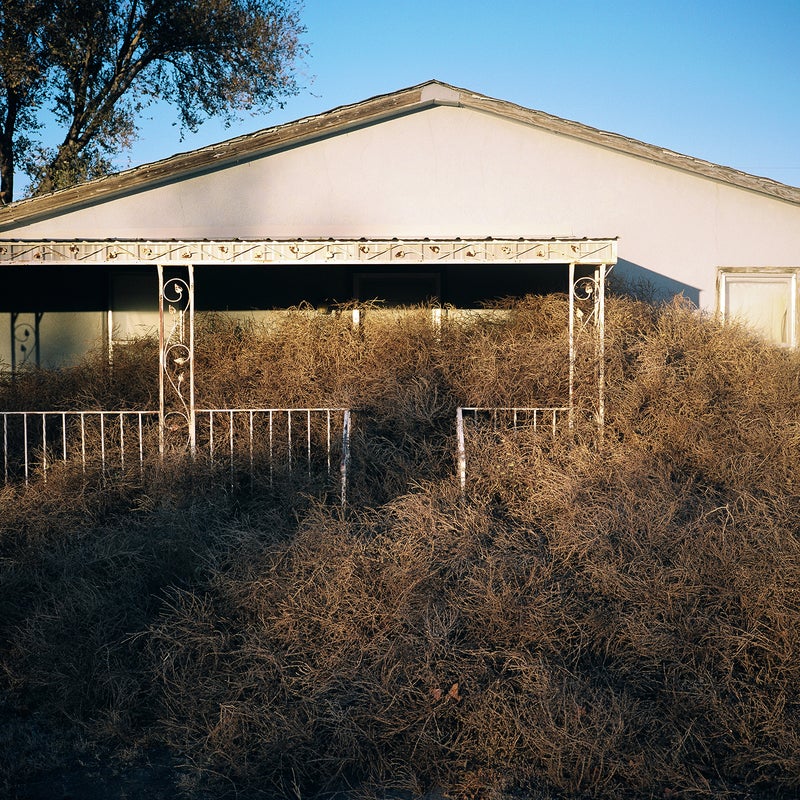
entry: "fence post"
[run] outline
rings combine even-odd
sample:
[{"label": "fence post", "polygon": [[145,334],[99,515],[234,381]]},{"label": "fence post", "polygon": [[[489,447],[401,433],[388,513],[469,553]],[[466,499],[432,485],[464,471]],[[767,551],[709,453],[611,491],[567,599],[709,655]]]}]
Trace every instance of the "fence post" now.
[{"label": "fence post", "polygon": [[462,495],[465,495],[466,483],[466,458],[463,415],[463,407],[458,407],[456,413],[457,454],[457,465],[460,487]]}]

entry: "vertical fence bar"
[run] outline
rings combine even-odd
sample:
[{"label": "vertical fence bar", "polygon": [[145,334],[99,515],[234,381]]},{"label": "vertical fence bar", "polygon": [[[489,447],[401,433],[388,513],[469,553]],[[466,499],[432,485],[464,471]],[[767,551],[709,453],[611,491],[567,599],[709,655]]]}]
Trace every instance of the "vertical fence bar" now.
[{"label": "vertical fence bar", "polygon": [[272,487],[273,483],[274,469],[274,449],[273,426],[273,411],[271,408],[269,411],[269,472],[270,486]]},{"label": "vertical fence bar", "polygon": [[458,407],[456,413],[457,454],[457,464],[459,483],[461,489],[462,495],[465,493],[466,485],[466,457],[464,432],[463,411],[462,407]]},{"label": "vertical fence bar", "polygon": [[62,459],[65,464],[67,461],[67,454],[66,417],[66,413],[62,411],[61,415],[62,421]]},{"label": "vertical fence bar", "polygon": [[233,487],[234,479],[234,413],[232,409],[229,413],[229,434],[230,468],[231,484]]},{"label": "vertical fence bar", "polygon": [[307,408],[307,470],[310,478],[311,472],[311,410]]},{"label": "vertical fence bar", "polygon": [[119,413],[119,421],[120,443],[120,465],[122,470],[124,471],[125,463],[124,440],[124,420],[123,413],[121,410]]},{"label": "vertical fence bar", "polygon": [[342,450],[340,466],[341,484],[341,506],[345,508],[347,500],[348,477],[350,458],[350,438],[351,414],[348,408],[343,415],[342,438]]},{"label": "vertical fence bar", "polygon": [[292,425],[291,421],[292,417],[292,411],[289,409],[287,409],[287,429],[288,451],[288,470],[291,474],[292,470]]},{"label": "vertical fence bar", "polygon": [[24,457],[24,473],[26,486],[28,483],[29,472],[28,455],[28,440],[27,417],[27,412],[23,416],[23,435]]},{"label": "vertical fence bar", "polygon": [[252,483],[254,475],[254,466],[253,443],[254,438],[253,433],[253,422],[254,414],[253,410],[249,410],[249,457],[250,479]]},{"label": "vertical fence bar", "polygon": [[138,411],[138,433],[139,453],[140,475],[143,475],[143,446],[142,413]]},{"label": "vertical fence bar", "polygon": [[100,428],[101,450],[101,467],[103,476],[106,476],[105,442],[104,415],[101,411],[99,416],[100,422]]},{"label": "vertical fence bar", "polygon": [[46,413],[42,413],[42,458],[43,480],[46,484],[47,480],[47,469],[48,467],[47,454]]},{"label": "vertical fence bar", "polygon": [[8,485],[8,429],[7,414],[3,413],[3,441],[4,463],[4,484]]},{"label": "vertical fence bar", "polygon": [[81,445],[81,453],[82,469],[85,475],[86,467],[86,452],[85,429],[85,417],[84,412],[80,412]]},{"label": "vertical fence bar", "polygon": [[213,420],[213,411],[209,411],[209,457],[212,464],[214,463],[214,443]]},{"label": "vertical fence bar", "polygon": [[330,477],[331,471],[331,412],[328,408],[326,413],[327,419],[327,472]]}]

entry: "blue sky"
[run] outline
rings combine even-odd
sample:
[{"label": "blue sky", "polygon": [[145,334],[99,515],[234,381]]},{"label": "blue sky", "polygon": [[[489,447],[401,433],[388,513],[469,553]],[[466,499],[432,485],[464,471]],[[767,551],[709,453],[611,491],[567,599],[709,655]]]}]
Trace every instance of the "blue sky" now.
[{"label": "blue sky", "polygon": [[162,108],[143,122],[141,137],[121,167],[137,165],[245,133],[436,78],[455,85],[790,184],[800,186],[800,0],[721,1],[655,0],[551,0],[547,2],[515,0],[440,2],[436,0],[384,3],[373,0],[307,0],[303,14],[309,55],[299,72],[306,89],[277,112],[247,118],[229,130],[211,121],[183,139]]}]

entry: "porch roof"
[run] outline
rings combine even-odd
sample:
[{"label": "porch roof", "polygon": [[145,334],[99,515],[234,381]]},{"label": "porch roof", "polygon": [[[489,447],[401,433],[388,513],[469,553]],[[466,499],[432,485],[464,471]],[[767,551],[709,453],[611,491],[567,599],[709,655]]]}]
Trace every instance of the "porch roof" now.
[{"label": "porch roof", "polygon": [[453,263],[478,264],[483,263],[613,265],[617,260],[617,238],[535,238],[501,239],[482,238],[428,239],[357,239],[161,240],[36,240],[0,239],[0,265],[130,265],[221,264],[258,265],[327,263],[369,265],[430,265]]}]

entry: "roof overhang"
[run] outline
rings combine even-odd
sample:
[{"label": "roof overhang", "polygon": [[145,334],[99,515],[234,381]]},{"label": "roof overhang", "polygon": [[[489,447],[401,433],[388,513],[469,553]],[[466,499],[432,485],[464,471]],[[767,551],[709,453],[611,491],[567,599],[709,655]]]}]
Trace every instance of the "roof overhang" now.
[{"label": "roof overhang", "polygon": [[467,264],[494,263],[539,264],[614,265],[617,260],[617,238],[481,239],[422,239],[384,239],[198,240],[194,241],[96,240],[0,240],[0,265],[100,265],[113,266],[136,265],[199,265],[208,264],[273,265],[325,263],[372,265]]},{"label": "roof overhang", "polygon": [[595,128],[437,81],[429,82],[333,109],[292,122],[267,128],[192,151],[172,156],[48,194],[20,200],[0,208],[0,228],[10,232],[16,227],[116,198],[233,165],[396,117],[440,106],[458,107],[487,113],[553,133],[565,136],[785,201],[800,205],[800,189],[682,154],[624,136]]}]

